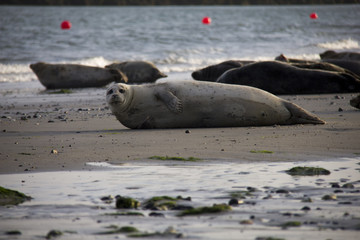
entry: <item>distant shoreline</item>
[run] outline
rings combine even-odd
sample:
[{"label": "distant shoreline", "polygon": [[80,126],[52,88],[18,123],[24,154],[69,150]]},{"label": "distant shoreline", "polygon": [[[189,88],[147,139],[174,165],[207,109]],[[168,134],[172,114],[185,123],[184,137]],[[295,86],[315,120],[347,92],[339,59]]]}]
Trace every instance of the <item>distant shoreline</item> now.
[{"label": "distant shoreline", "polygon": [[160,6],[183,5],[312,5],[335,4],[360,4],[360,0],[295,0],[291,1],[285,0],[190,0],[123,0],[103,0],[99,1],[93,0],[1,0],[0,5],[23,5],[46,6]]}]

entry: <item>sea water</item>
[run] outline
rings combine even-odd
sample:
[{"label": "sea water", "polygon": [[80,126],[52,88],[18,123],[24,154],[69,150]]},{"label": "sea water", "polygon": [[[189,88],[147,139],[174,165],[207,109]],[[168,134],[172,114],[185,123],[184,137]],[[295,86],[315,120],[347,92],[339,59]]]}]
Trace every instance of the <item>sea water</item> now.
[{"label": "sea water", "polygon": [[[115,61],[145,60],[153,62],[162,71],[169,75],[169,79],[191,79],[191,72],[196,69],[230,59],[247,60],[270,60],[282,53],[289,57],[309,59],[319,59],[319,53],[329,49],[340,51],[360,51],[360,4],[354,5],[268,6],[203,6],[133,7],[43,7],[17,6],[0,6],[0,93],[8,98],[15,94],[38,94],[39,90],[45,90],[28,65],[40,61],[52,63],[74,63],[102,67]],[[72,24],[71,30],[61,30],[60,25],[63,20],[69,20]],[[212,20],[211,24],[205,26],[201,21],[204,16],[209,16]],[[316,11],[319,19],[310,19],[309,14]]]}]

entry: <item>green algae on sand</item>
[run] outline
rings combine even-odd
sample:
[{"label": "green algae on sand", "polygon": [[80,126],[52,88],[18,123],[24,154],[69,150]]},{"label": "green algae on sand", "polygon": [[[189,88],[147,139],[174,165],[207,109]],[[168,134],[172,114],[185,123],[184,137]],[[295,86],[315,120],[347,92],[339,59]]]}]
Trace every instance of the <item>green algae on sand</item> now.
[{"label": "green algae on sand", "polygon": [[290,169],[285,171],[288,174],[294,176],[312,176],[325,175],[329,175],[331,172],[328,170],[323,168],[315,167],[294,167]]},{"label": "green algae on sand", "polygon": [[0,206],[11,205],[17,205],[22,203],[26,201],[28,201],[32,199],[31,197],[24,194],[20,192],[13,190],[0,187]]},{"label": "green algae on sand", "polygon": [[201,159],[193,157],[185,158],[181,157],[177,157],[161,156],[152,156],[150,157],[149,158],[149,159],[162,160],[166,160],[183,161],[191,161],[193,162],[201,160]]},{"label": "green algae on sand", "polygon": [[232,209],[231,206],[230,206],[226,204],[215,204],[211,207],[202,207],[191,209],[185,210],[181,212],[178,216],[183,216],[196,215],[214,213],[219,213],[228,211]]}]

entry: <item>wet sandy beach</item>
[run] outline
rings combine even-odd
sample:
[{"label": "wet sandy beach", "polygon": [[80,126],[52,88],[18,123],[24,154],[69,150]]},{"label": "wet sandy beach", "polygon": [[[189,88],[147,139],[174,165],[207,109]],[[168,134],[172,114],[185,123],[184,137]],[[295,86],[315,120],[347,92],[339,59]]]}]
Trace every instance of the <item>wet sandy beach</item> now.
[{"label": "wet sandy beach", "polygon": [[[301,125],[231,128],[189,129],[151,130],[130,130],[121,125],[110,112],[105,103],[104,91],[100,90],[88,95],[83,92],[68,94],[45,94],[34,99],[20,98],[13,98],[3,102],[0,109],[1,121],[1,128],[0,139],[2,164],[0,168],[0,173],[12,173],[28,171],[48,171],[89,169],[84,163],[97,161],[115,163],[144,160],[148,162],[150,157],[155,155],[185,157],[195,157],[203,159],[229,160],[237,162],[250,161],[280,161],[315,160],[340,157],[354,157],[360,153],[359,141],[360,127],[360,117],[359,110],[350,106],[349,101],[355,94],[302,95],[296,96],[281,96],[316,114],[328,123],[324,125]],[[271,154],[254,154],[253,151],[271,151]]]}]

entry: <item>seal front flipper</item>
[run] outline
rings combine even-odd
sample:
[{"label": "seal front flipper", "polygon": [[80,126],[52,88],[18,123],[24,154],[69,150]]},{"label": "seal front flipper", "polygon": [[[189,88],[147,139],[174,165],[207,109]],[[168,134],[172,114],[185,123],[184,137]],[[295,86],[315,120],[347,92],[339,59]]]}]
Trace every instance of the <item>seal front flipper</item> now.
[{"label": "seal front flipper", "polygon": [[182,101],[171,92],[171,91],[163,89],[160,89],[155,92],[155,94],[156,98],[164,103],[171,112],[176,113],[181,113],[183,110]]}]

